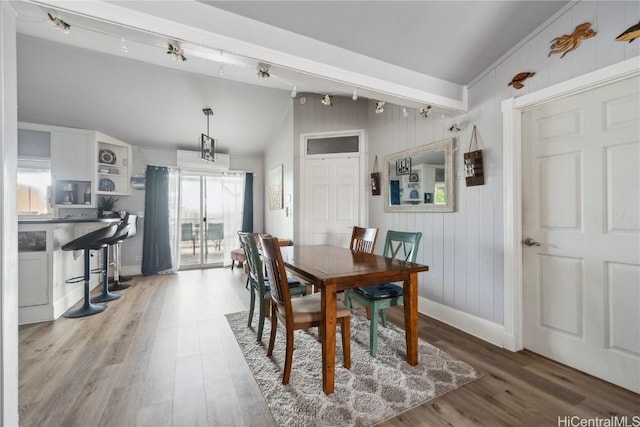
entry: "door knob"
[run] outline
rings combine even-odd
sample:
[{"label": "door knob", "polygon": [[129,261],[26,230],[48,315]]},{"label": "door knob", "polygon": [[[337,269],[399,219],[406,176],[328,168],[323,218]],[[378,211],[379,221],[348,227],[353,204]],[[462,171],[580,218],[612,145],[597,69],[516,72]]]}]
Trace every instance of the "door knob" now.
[{"label": "door knob", "polygon": [[529,237],[525,239],[524,238],[523,243],[527,246],[540,246],[540,243]]}]

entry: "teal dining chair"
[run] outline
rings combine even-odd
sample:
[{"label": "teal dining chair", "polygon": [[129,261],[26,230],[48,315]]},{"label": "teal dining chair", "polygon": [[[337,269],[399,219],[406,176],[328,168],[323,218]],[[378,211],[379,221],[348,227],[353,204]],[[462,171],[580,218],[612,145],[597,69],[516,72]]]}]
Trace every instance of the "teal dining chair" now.
[{"label": "teal dining chair", "polygon": [[[375,357],[377,352],[377,335],[378,317],[380,312],[383,326],[386,327],[386,308],[399,305],[403,305],[403,287],[392,283],[358,288],[345,291],[344,302],[345,306],[351,307],[351,301],[354,300],[368,308],[371,316],[370,323],[370,353],[371,357]],[[384,248],[383,256],[411,262],[415,262],[417,255],[420,241],[422,236],[422,232],[410,232],[388,231],[386,236]]]},{"label": "teal dining chair", "polygon": [[[267,302],[271,300],[270,287],[269,279],[265,277],[263,264],[261,258],[256,242],[256,236],[254,233],[242,232],[238,232],[245,255],[248,268],[248,278],[250,293],[250,304],[248,322],[248,326],[251,326],[253,318],[256,299],[257,296],[259,304],[259,311],[257,337],[257,341],[261,341],[263,333]],[[296,279],[288,277],[287,279],[291,295],[306,295],[306,286]]]}]

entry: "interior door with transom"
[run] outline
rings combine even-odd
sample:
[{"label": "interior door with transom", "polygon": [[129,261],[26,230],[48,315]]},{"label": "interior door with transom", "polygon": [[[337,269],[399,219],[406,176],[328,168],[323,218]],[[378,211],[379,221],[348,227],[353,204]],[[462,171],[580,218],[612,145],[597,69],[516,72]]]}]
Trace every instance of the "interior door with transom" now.
[{"label": "interior door with transom", "polygon": [[[301,244],[311,245],[326,244],[345,247],[349,246],[353,225],[362,225],[364,212],[362,189],[364,185],[362,181],[360,150],[362,150],[363,139],[361,134],[332,136],[319,135],[314,138],[303,139],[304,146],[302,151],[306,154],[301,165],[302,172]],[[319,141],[317,149],[310,145],[310,139]],[[351,151],[339,153],[342,148]],[[317,153],[322,150],[329,151],[328,153]]]},{"label": "interior door with transom", "polygon": [[639,78],[632,78],[533,108],[522,115],[523,165],[523,256],[524,346],[535,352],[636,392],[640,392],[640,118]]}]

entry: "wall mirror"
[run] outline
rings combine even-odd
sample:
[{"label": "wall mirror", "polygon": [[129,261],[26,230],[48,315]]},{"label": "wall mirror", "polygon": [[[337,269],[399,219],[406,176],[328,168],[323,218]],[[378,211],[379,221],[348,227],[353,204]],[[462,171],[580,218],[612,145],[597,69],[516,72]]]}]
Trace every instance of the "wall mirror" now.
[{"label": "wall mirror", "polygon": [[453,212],[455,208],[455,197],[453,173],[453,139],[447,139],[386,156],[385,157],[385,212]]}]

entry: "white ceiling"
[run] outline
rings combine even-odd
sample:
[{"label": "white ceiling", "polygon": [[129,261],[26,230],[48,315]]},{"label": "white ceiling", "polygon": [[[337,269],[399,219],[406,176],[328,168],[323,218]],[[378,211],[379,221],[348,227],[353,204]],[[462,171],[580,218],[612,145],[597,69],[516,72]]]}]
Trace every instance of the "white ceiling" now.
[{"label": "white ceiling", "polygon": [[[221,151],[233,154],[260,154],[278,128],[291,102],[291,91],[350,96],[356,87],[361,98],[378,99],[416,109],[428,102],[441,107],[442,114],[456,114],[463,87],[568,3],[564,1],[366,1],[259,1],[255,2],[129,1],[105,2],[126,8],[121,21],[113,19],[98,20],[79,14],[78,10],[57,9],[75,3],[46,1],[36,3],[14,2],[18,13],[18,70],[19,120],[97,130],[134,144],[195,149],[198,134],[206,130],[206,119],[201,110],[206,107],[214,108],[210,135],[218,140]],[[183,29],[220,28],[228,26],[226,39],[235,50],[210,45],[194,36],[194,40],[174,37]],[[297,52],[301,64],[333,52],[341,64],[321,67],[327,74],[293,69],[280,52]],[[261,60],[233,53],[249,43],[264,45],[272,76],[267,82],[257,81],[256,68]],[[152,33],[116,24],[150,11],[168,21]],[[46,16],[48,11],[73,25],[69,35],[52,29]],[[175,62],[166,53],[167,42],[177,42],[184,49],[187,62]],[[358,71],[350,81],[336,79],[334,70],[341,67]],[[202,17],[202,24],[182,25],[189,10]],[[401,85],[394,85],[393,78],[417,88],[418,96],[402,96],[409,92]],[[424,82],[434,88],[433,97],[424,91]],[[215,12],[218,20],[205,19],[207,11]],[[93,7],[95,1],[75,7]],[[307,45],[317,49],[300,51]],[[280,38],[270,37],[276,31]],[[383,73],[391,76],[385,82]]]},{"label": "white ceiling", "polygon": [[466,85],[517,43],[524,38],[565,5],[565,1],[337,1],[205,1],[200,2],[314,39],[418,72],[462,85]]}]

